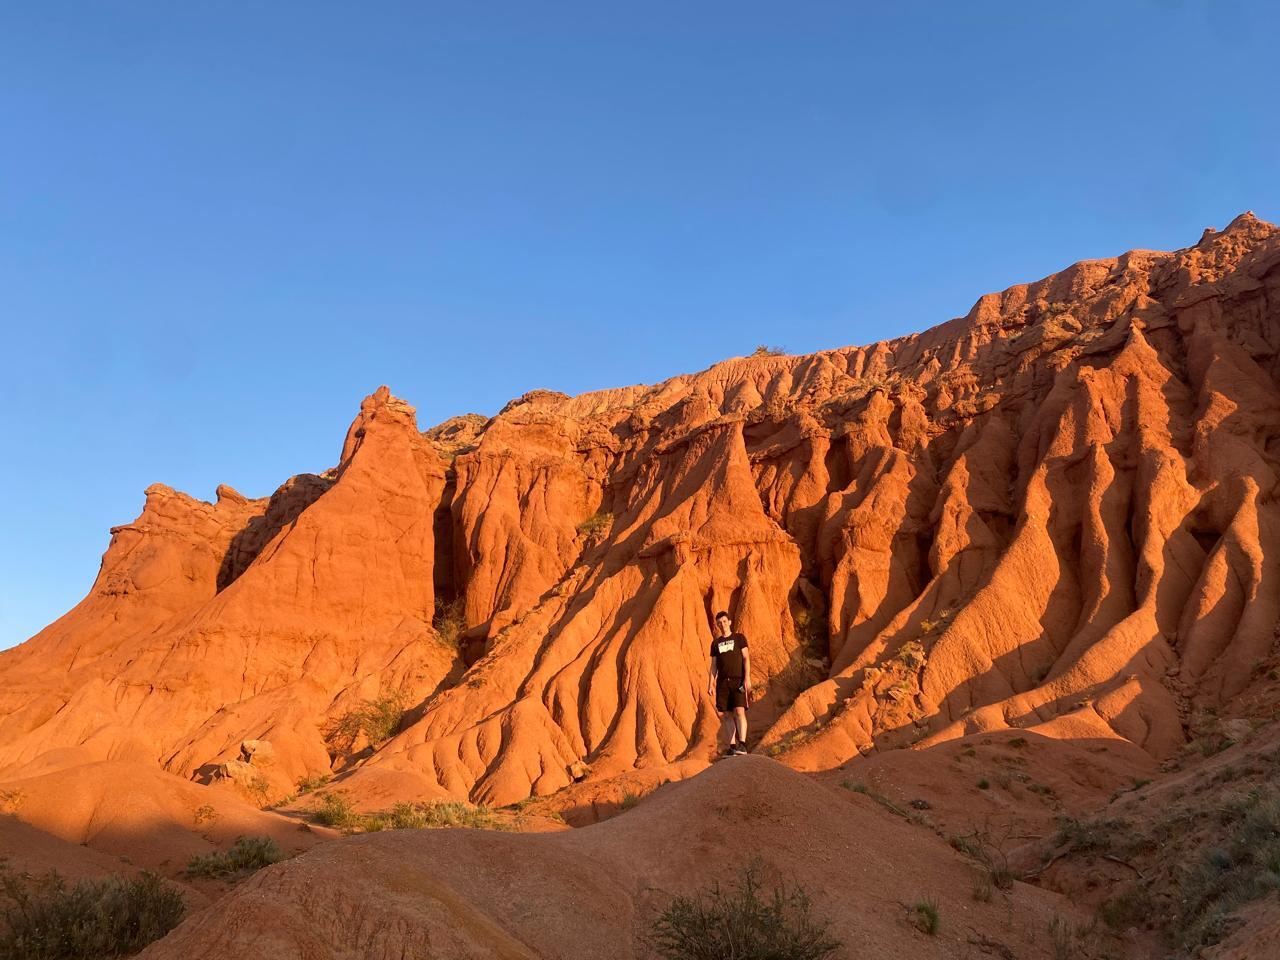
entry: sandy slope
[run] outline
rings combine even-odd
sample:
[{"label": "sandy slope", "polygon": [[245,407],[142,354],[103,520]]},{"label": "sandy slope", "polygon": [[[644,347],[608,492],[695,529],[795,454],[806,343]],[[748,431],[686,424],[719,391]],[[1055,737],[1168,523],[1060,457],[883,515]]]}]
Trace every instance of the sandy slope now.
[{"label": "sandy slope", "polygon": [[[141,955],[145,958],[367,958],[618,958],[650,956],[643,941],[649,924],[673,893],[692,893],[712,881],[731,881],[742,867],[757,858],[765,875],[804,885],[845,946],[840,957],[977,957],[977,935],[999,940],[1025,960],[1046,956],[1045,933],[1054,912],[1072,913],[1064,901],[1024,885],[986,905],[970,898],[975,870],[930,831],[899,822],[864,796],[821,786],[764,757],[727,759],[691,780],[667,785],[615,820],[567,833],[518,835],[472,831],[406,831],[377,834],[326,844],[288,863],[264,871]],[[925,896],[937,899],[943,924],[937,937],[929,937],[908,925],[908,905]]]}]

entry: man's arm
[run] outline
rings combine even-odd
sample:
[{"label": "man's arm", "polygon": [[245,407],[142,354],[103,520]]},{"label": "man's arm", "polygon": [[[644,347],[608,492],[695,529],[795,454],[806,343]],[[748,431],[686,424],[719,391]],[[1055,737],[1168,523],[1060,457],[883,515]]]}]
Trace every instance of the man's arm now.
[{"label": "man's arm", "polygon": [[709,661],[708,685],[707,690],[709,696],[715,696],[715,686],[718,673],[718,667],[716,658],[712,654]]},{"label": "man's arm", "polygon": [[750,654],[749,647],[744,647],[742,651],[744,670],[744,692],[747,705],[749,706],[751,702],[751,673]]}]

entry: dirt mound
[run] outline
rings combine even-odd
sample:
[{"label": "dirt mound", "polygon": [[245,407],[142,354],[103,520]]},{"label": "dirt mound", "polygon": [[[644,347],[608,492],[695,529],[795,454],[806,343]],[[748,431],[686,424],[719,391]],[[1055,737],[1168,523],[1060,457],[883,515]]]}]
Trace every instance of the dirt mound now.
[{"label": "dirt mound", "polygon": [[[661,788],[624,815],[596,826],[555,834],[507,834],[460,830],[383,833],[329,843],[288,863],[263,871],[141,955],[145,958],[341,957],[544,958],[644,957],[649,924],[675,893],[693,893],[712,881],[730,882],[755,858],[765,876],[803,885],[845,946],[841,956],[959,957],[972,955],[978,939],[995,940],[1025,960],[1049,956],[1046,932],[1054,914],[1072,915],[1065,901],[1023,885],[987,904],[970,899],[975,869],[930,832],[895,822],[863,796],[820,786],[765,758],[730,759],[690,780]],[[936,899],[941,923],[937,936],[928,936],[910,924],[911,907],[924,896]]]},{"label": "dirt mound", "polygon": [[[114,858],[118,865],[156,870],[168,876],[178,876],[193,856],[228,848],[239,836],[270,837],[287,855],[307,849],[336,833],[253,807],[228,788],[205,787],[161,771],[152,764],[122,761],[101,761],[24,779],[0,783],[7,828],[11,832],[30,829],[92,854],[95,866]],[[45,868],[61,868],[67,858],[54,854]],[[39,866],[40,857],[26,856],[24,870]]]}]

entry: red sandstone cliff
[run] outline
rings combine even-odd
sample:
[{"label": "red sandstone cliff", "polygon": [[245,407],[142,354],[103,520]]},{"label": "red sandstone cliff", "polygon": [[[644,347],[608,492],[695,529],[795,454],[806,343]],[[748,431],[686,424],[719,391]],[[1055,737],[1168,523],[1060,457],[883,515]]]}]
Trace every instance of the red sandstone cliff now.
[{"label": "red sandstone cliff", "polygon": [[[751,639],[767,727],[761,745],[799,769],[829,768],[857,754],[1014,726],[1061,736],[1125,738],[1159,760],[1182,744],[1191,710],[1238,695],[1271,645],[1278,613],[1280,390],[1280,230],[1247,214],[1186,250],[1081,262],[1047,279],[982,297],[967,316],[900,340],[803,356],[744,357],[659,384],[579,395],[529,393],[489,420],[463,417],[420,433],[411,407],[381,389],[363,403],[334,471],[291,479],[268,500],[248,500],[224,487],[213,506],[155,485],[137,522],[116,529],[90,596],[27,643],[0,655],[0,781],[104,759],[152,762],[183,776],[202,776],[252,737],[273,742],[276,792],[335,763],[378,796],[459,795],[502,804],[563,787],[580,761],[597,780],[639,767],[670,777],[701,768],[712,754],[716,720],[704,689],[709,612],[726,606]],[[362,700],[397,691],[410,708],[401,732],[378,749],[344,758],[328,734],[334,721]],[[437,602],[459,604],[465,629],[455,650],[431,625]]]}]

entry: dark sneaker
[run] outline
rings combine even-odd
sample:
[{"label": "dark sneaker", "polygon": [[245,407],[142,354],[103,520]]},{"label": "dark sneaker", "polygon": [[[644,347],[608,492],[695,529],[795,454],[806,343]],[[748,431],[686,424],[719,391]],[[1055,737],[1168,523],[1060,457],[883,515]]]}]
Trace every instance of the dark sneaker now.
[{"label": "dark sneaker", "polygon": [[730,744],[725,750],[721,756],[726,757],[732,756],[736,754],[739,748],[736,744]]},{"label": "dark sneaker", "polygon": [[734,755],[746,755],[748,751],[745,746],[739,745],[734,745],[731,749],[731,753]]}]

